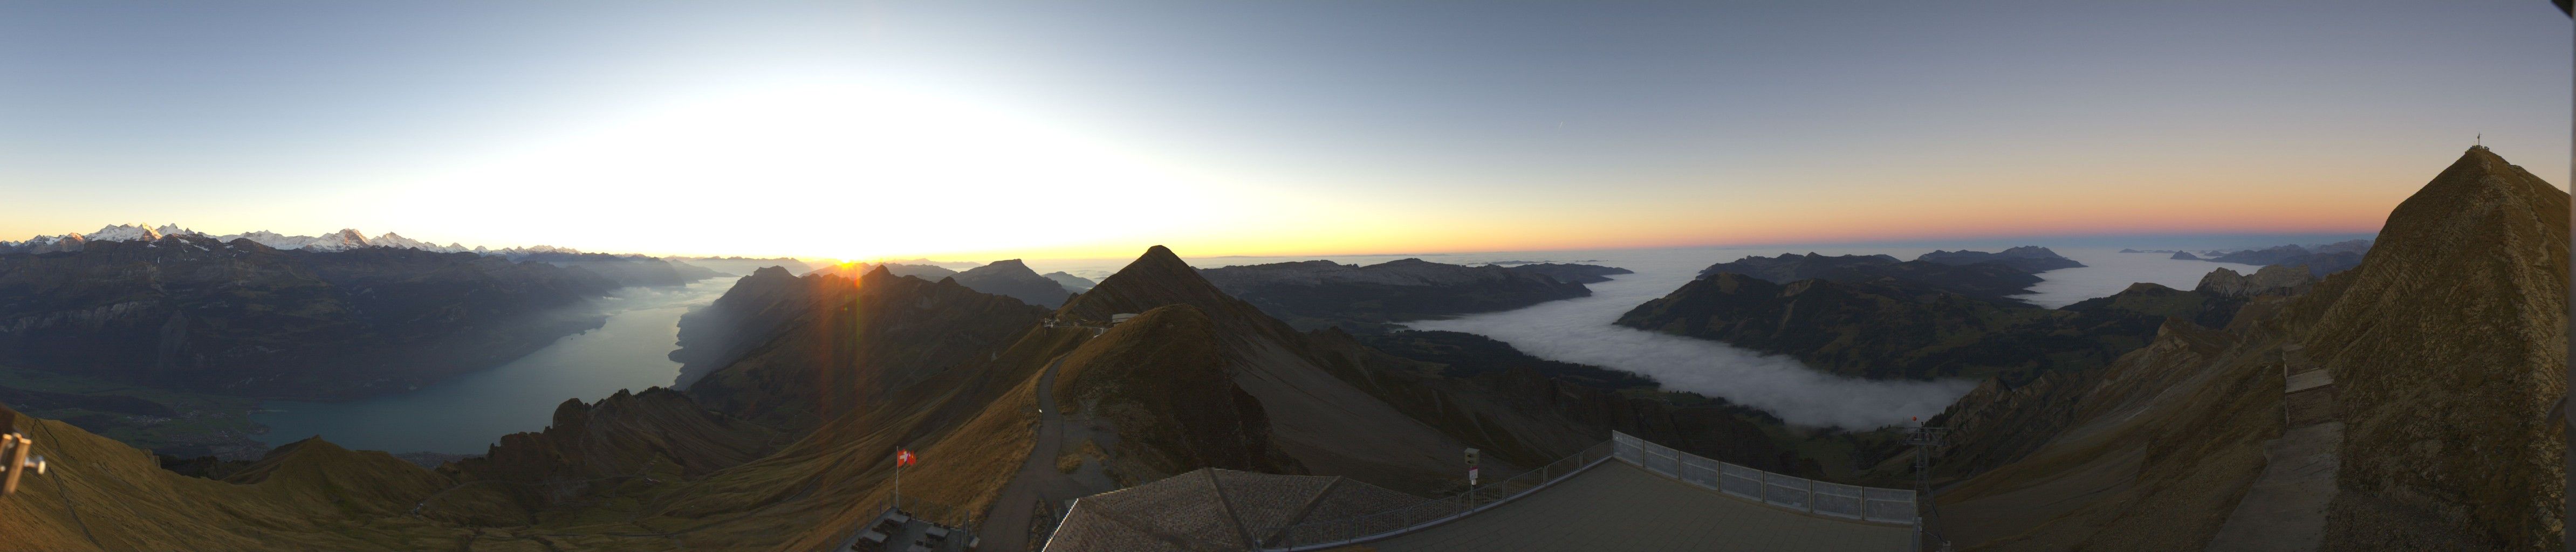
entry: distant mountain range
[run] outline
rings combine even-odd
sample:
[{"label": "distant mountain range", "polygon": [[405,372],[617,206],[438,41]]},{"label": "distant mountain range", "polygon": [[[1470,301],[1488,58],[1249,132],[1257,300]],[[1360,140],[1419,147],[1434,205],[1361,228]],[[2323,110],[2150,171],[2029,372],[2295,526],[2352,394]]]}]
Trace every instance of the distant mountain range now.
[{"label": "distant mountain range", "polygon": [[2320,277],[2356,267],[2375,242],[2370,239],[2357,239],[2328,244],[2275,246],[2267,248],[2226,251],[2214,250],[2198,253],[2176,250],[2148,250],[2122,249],[2120,253],[2171,253],[2170,258],[2177,260],[2198,260],[2266,266],[2304,266],[2313,274]]},{"label": "distant mountain range", "polygon": [[1784,254],[1777,257],[1752,256],[1715,264],[1700,271],[1702,279],[1725,273],[1735,273],[1782,285],[1800,280],[1819,279],[1850,283],[1882,280],[1919,289],[1935,289],[1987,300],[2021,303],[2012,296],[2030,293],[2030,288],[2043,280],[2037,272],[2085,266],[2042,247],[2025,246],[1994,253],[1971,251],[1935,251],[1906,262],[1889,255],[1848,255],[1836,256]]},{"label": "distant mountain range", "polygon": [[467,252],[505,256],[538,253],[580,253],[572,249],[542,245],[501,249],[491,249],[479,246],[470,248],[454,243],[443,246],[408,238],[392,233],[371,237],[353,228],[319,236],[290,236],[264,230],[237,234],[213,235],[169,224],[154,227],[147,224],[118,224],[106,226],[95,232],[40,236],[19,242],[0,241],[0,253],[40,253],[78,250],[85,243],[97,241],[154,241],[166,236],[183,235],[205,236],[220,242],[229,242],[235,239],[248,239],[268,247],[283,250],[339,251],[369,247],[409,248],[435,252]]},{"label": "distant mountain range", "polygon": [[1986,262],[1996,262],[2034,273],[2057,269],[2085,267],[2082,263],[2064,257],[2047,248],[2035,246],[2019,246],[1992,253],[1966,250],[1954,251],[1944,251],[1938,250],[1918,256],[1916,260],[1953,265],[1969,265]]},{"label": "distant mountain range", "polygon": [[85,239],[80,249],[39,254],[0,254],[0,365],[49,370],[121,381],[246,396],[300,399],[345,398],[394,391],[512,360],[568,334],[597,326],[600,318],[566,310],[623,285],[590,270],[480,255],[385,247],[278,250],[244,238],[225,242],[198,233],[155,234],[158,239]]},{"label": "distant mountain range", "polygon": [[1233,266],[1199,270],[1209,283],[1302,330],[1336,326],[1350,331],[1371,332],[1392,330],[1391,323],[1517,308],[1546,301],[1588,296],[1592,291],[1572,279],[1604,281],[1607,275],[1629,273],[1626,269],[1588,265],[1540,264],[1513,266],[1461,266],[1409,258],[1367,266],[1349,265],[1323,260]]}]

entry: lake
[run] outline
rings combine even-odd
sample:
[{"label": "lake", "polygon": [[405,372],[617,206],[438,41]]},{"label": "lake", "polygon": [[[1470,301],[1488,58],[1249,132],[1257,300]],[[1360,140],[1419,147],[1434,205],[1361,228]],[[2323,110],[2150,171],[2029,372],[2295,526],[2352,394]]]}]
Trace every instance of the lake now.
[{"label": "lake", "polygon": [[463,375],[411,392],[340,403],[268,401],[250,418],[271,430],[255,438],[274,446],[318,435],[349,449],[482,455],[503,434],[541,430],[549,424],[556,407],[572,397],[594,402],[622,389],[640,391],[651,386],[671,386],[680,366],[666,357],[675,348],[678,318],[690,308],[709,303],[729,289],[738,278],[720,276],[677,287],[627,287],[596,303],[609,316],[601,328],[566,337],[529,355],[494,368]]}]

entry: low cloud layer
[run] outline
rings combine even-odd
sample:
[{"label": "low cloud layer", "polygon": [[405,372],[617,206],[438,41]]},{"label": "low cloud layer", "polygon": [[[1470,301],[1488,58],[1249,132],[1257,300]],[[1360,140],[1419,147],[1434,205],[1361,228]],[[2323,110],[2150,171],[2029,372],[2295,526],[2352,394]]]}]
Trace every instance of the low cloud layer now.
[{"label": "low cloud layer", "polygon": [[[1773,255],[1780,252],[1735,250],[1648,250],[1583,253],[1610,256],[1599,263],[1633,269],[1638,274],[1617,276],[1614,281],[1592,285],[1594,296],[1538,305],[1520,310],[1412,323],[1411,328],[1476,333],[1504,341],[1532,355],[1553,360],[1590,364],[1649,375],[1670,389],[1698,393],[1769,411],[1792,424],[1868,429],[1936,415],[1978,383],[1963,379],[1932,381],[1876,381],[1831,375],[1811,369],[1791,357],[1761,354],[1719,342],[1637,330],[1610,324],[1631,308],[1668,293],[1694,278],[1697,270],[1713,262],[1734,260],[1749,254]],[[2059,253],[2089,266],[2047,272],[2025,299],[2048,309],[2116,293],[2136,282],[2150,282],[2188,290],[2207,272],[2222,267],[2251,272],[2249,265],[2173,260],[2157,254],[2124,254],[2108,248],[2058,248]],[[1889,253],[1908,260],[1924,250],[1900,248],[1821,251],[1826,255]]]},{"label": "low cloud layer", "polygon": [[1643,258],[1603,262],[1639,272],[1589,286],[1596,292],[1590,297],[1552,302],[1518,310],[1409,324],[1416,329],[1470,332],[1505,341],[1530,354],[1548,359],[1596,365],[1652,376],[1669,389],[1699,393],[1772,412],[1791,424],[1866,429],[1907,422],[1910,417],[1931,417],[1977,384],[1969,380],[1915,381],[1875,381],[1836,376],[1812,370],[1791,358],[1757,353],[1718,342],[1643,331],[1610,324],[1637,304],[1663,295],[1689,281],[1698,269],[1715,260],[1692,258],[1680,261]]},{"label": "low cloud layer", "polygon": [[2250,273],[2261,268],[2254,265],[2171,259],[2169,254],[2137,253],[2118,253],[2116,249],[2087,248],[2083,249],[2057,248],[2058,254],[2088,265],[2084,267],[2053,270],[2039,274],[2046,280],[2032,287],[2033,293],[2016,297],[2046,308],[2057,308],[2087,299],[2115,294],[2138,282],[2154,283],[2181,290],[2193,289],[2204,275],[2219,268],[2229,268],[2242,273]]}]

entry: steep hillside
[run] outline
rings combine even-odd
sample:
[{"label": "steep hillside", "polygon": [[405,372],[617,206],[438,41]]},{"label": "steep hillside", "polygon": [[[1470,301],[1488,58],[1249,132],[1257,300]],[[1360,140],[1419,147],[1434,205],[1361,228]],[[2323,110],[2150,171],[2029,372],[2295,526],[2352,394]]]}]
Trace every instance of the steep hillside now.
[{"label": "steep hillside", "polygon": [[2294,363],[2331,374],[2334,420],[2321,426],[2340,434],[2340,448],[2330,457],[2336,491],[2322,516],[2322,550],[2560,549],[2564,439],[2546,415],[2563,388],[2568,195],[2480,148],[2471,150],[2391,213],[2378,242],[2357,268],[2336,274],[2294,298],[2252,297],[2223,332],[2170,330],[2097,375],[2036,386],[1975,392],[1938,420],[1960,428],[1945,456],[1963,467],[2021,458],[1960,482],[1940,496],[1946,535],[1982,550],[2194,550],[2210,543],[2267,465],[2267,449],[2285,436],[2285,373]]},{"label": "steep hillside", "polygon": [[1124,482],[1146,482],[1207,466],[1271,473],[1303,473],[1304,468],[1274,445],[1269,435],[1270,421],[1261,403],[1231,380],[1233,361],[1222,354],[1214,322],[1191,305],[1178,304],[1154,308],[1114,327],[1065,357],[1055,384],[1059,404],[1073,412],[1089,412],[1093,418],[1108,422],[1117,435],[1109,475]]},{"label": "steep hillside", "polygon": [[575,398],[559,406],[550,425],[541,432],[506,434],[485,454],[452,465],[466,481],[484,484],[488,489],[512,497],[524,510],[535,511],[638,481],[693,479],[764,456],[786,442],[784,434],[703,409],[683,394],[656,387],[637,394],[623,391],[589,405]]},{"label": "steep hillside", "polygon": [[1458,448],[1483,448],[1499,472],[1512,464],[1533,465],[1600,441],[1607,433],[1552,412],[1516,409],[1469,381],[1438,376],[1442,366],[1395,357],[1364,346],[1334,328],[1302,334],[1247,303],[1227,295],[1166,249],[1157,247],[1057,311],[1060,320],[1105,320],[1115,314],[1143,312],[1167,305],[1190,305],[1211,320],[1234,384],[1257,400],[1269,420],[1272,444],[1312,474],[1346,476],[1395,489],[1421,492],[1454,484]]},{"label": "steep hillside", "polygon": [[448,485],[446,478],[381,452],[349,451],[316,439],[286,445],[227,482],[184,476],[161,469],[151,455],[57,421],[18,417],[19,428],[35,439],[50,465],[47,475],[30,475],[0,510],[0,533],[7,534],[5,548],[28,550],[222,550],[452,548],[465,533],[439,522],[400,515],[415,503]]},{"label": "steep hillside", "polygon": [[347,398],[402,389],[512,360],[571,333],[597,326],[599,318],[569,310],[616,287],[614,283],[582,270],[475,255],[394,248],[361,248],[337,252],[281,251],[247,240],[221,242],[190,233],[148,241],[93,241],[78,252],[0,255],[0,365],[52,370],[135,383],[250,396],[298,399]]},{"label": "steep hillside", "polygon": [[[775,324],[767,324],[767,332],[737,334],[729,340],[751,346],[739,359],[688,385],[688,394],[707,407],[766,425],[796,431],[850,410],[865,410],[889,404],[908,387],[947,370],[982,361],[1041,320],[1044,311],[1009,298],[976,292],[947,279],[936,282],[894,275],[881,267],[854,280],[830,275],[809,275],[799,279],[801,288],[774,295]],[[774,277],[746,278],[745,285],[768,285]]]},{"label": "steep hillside", "polygon": [[2520,549],[2558,549],[2561,538],[2564,438],[2546,414],[2565,393],[2569,197],[2564,192],[2483,148],[2474,148],[2394,210],[2343,293],[2300,338],[2309,358],[2333,372],[2347,423],[2341,486],[2394,507],[2430,510],[2478,538]]},{"label": "steep hillside", "polygon": [[966,270],[952,276],[959,284],[985,293],[1010,297],[1035,306],[1044,307],[1060,306],[1071,294],[1062,284],[1034,272],[1018,259],[1009,259]]},{"label": "steep hillside", "polygon": [[826,291],[851,286],[847,278],[797,277],[784,267],[764,267],[738,280],[724,294],[707,305],[691,309],[677,323],[677,347],[667,357],[683,365],[672,387],[684,390],[707,373],[736,361],[753,349],[779,336],[783,327],[798,320],[812,310]]}]

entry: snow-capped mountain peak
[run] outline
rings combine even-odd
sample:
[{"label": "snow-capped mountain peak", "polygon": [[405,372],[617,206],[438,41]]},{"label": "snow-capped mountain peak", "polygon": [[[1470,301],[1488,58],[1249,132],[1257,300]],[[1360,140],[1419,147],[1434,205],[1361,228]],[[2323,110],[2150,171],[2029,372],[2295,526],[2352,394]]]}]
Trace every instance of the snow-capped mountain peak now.
[{"label": "snow-capped mountain peak", "polygon": [[181,235],[206,236],[224,242],[245,239],[280,250],[341,251],[371,247],[409,248],[444,253],[470,252],[485,255],[500,255],[514,258],[532,254],[579,254],[579,250],[545,245],[496,249],[479,246],[469,247],[453,242],[445,246],[405,237],[393,232],[371,237],[352,227],[319,236],[288,235],[262,230],[216,236],[172,224],[153,226],[149,224],[114,224],[88,234],[71,233],[54,236],[38,236],[19,242],[0,241],[0,253],[40,253],[81,250],[87,242],[114,241],[157,241],[166,236]]},{"label": "snow-capped mountain peak", "polygon": [[147,224],[119,224],[102,227],[99,231],[82,236],[87,241],[150,241],[160,239],[163,234]]}]

